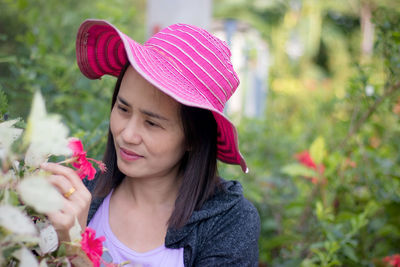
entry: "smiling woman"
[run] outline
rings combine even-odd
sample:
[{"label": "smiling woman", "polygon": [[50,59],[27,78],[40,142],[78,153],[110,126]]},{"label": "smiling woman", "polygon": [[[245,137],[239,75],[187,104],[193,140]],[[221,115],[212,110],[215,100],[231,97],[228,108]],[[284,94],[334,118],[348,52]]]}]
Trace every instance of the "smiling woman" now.
[{"label": "smiling woman", "polygon": [[110,120],[110,127],[116,151],[118,168],[127,176],[134,178],[155,178],[172,179],[173,182],[177,176],[179,163],[185,151],[184,134],[179,112],[180,107],[179,103],[157,89],[143,78],[130,66],[124,76],[117,96],[117,100],[112,109]]},{"label": "smiling woman", "polygon": [[[260,223],[257,211],[252,204],[243,197],[241,185],[235,181],[227,181],[218,176],[217,159],[229,164],[239,164],[243,171],[247,171],[246,163],[239,151],[237,133],[234,126],[223,113],[225,103],[237,88],[239,81],[230,61],[230,52],[226,44],[202,29],[191,25],[181,24],[172,25],[156,34],[143,45],[136,43],[108,22],[101,20],[87,20],[80,27],[77,38],[77,58],[80,69],[88,78],[95,79],[107,74],[118,77],[112,100],[108,141],[104,159],[108,172],[99,174],[97,179],[87,182],[86,186],[93,195],[93,200],[82,201],[81,207],[70,207],[81,219],[86,218],[90,227],[96,230],[96,236],[105,236],[105,246],[114,263],[128,262],[146,266],[257,266]],[[57,229],[60,236],[69,230],[69,226]]]}]

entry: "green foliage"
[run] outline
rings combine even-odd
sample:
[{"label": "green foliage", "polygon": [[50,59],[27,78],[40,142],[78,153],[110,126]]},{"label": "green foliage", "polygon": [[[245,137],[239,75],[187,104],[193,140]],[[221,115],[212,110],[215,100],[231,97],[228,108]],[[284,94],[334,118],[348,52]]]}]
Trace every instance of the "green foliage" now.
[{"label": "green foliage", "polygon": [[107,0],[93,1],[86,0],[58,1],[37,0],[33,1],[20,0],[16,1],[6,0],[0,2],[0,24],[3,25],[0,35],[0,87],[4,92],[9,102],[8,111],[10,117],[26,117],[33,93],[40,89],[45,97],[50,112],[61,113],[72,134],[83,138],[83,142],[96,148],[90,150],[93,157],[99,157],[104,149],[105,139],[108,129],[105,119],[109,116],[111,94],[115,82],[114,78],[106,77],[100,81],[90,81],[80,73],[76,64],[75,47],[75,35],[80,24],[87,18],[94,18],[107,19],[138,40],[144,40],[143,6],[145,2],[141,0],[130,1],[124,0],[105,1]]},{"label": "green foliage", "polygon": [[1,89],[0,91],[0,118],[4,118],[3,117],[6,113],[8,108],[8,104],[6,95],[5,94]]},{"label": "green foliage", "polygon": [[[351,1],[345,0],[331,1],[233,0],[214,0],[215,17],[239,19],[258,29],[269,44],[274,60],[268,82],[269,88],[265,118],[241,120],[238,126],[241,150],[251,171],[245,176],[237,166],[219,165],[221,176],[242,182],[246,196],[257,206],[261,217],[260,264],[271,266],[384,266],[381,259],[386,256],[399,253],[400,235],[400,99],[400,6],[391,0]],[[41,88],[47,101],[50,112],[61,113],[73,135],[81,139],[93,158],[99,158],[104,150],[108,128],[109,105],[114,78],[105,78],[100,81],[89,81],[81,75],[76,65],[73,41],[79,24],[85,19],[91,17],[107,19],[138,40],[143,40],[144,34],[143,18],[145,1],[101,0],[45,1],[5,0],[0,2],[0,25],[6,25],[0,33],[0,114],[9,113],[11,117],[26,117],[32,93]],[[366,2],[372,5],[375,36],[375,43],[372,54],[364,54],[361,48],[360,10]],[[291,59],[285,49],[290,36],[297,34],[305,46],[304,53],[299,59]],[[317,167],[311,168],[300,163],[294,155],[307,150]]]},{"label": "green foliage", "polygon": [[310,155],[313,160],[316,164],[318,164],[322,163],[324,157],[326,152],[325,149],[325,142],[323,138],[321,137],[319,137],[311,144],[310,149]]},{"label": "green foliage", "polygon": [[308,168],[301,164],[296,163],[292,163],[287,165],[282,168],[282,172],[290,176],[315,176],[316,174],[313,170]]},{"label": "green foliage", "polygon": [[[239,126],[240,147],[246,158],[250,170],[250,174],[244,175],[231,166],[219,166],[222,176],[239,179],[244,185],[246,196],[256,204],[261,216],[260,261],[267,266],[386,266],[382,259],[387,256],[400,253],[400,175],[400,160],[398,153],[400,146],[400,76],[399,9],[392,6],[391,2],[374,1],[373,20],[375,27],[375,42],[373,54],[363,54],[360,48],[361,39],[360,16],[342,1],[342,5],[328,1],[314,1],[323,16],[317,23],[322,23],[320,38],[321,45],[311,54],[305,54],[296,62],[288,58],[285,49],[288,33],[294,30],[299,30],[307,24],[301,21],[305,15],[303,7],[296,12],[288,8],[284,13],[287,18],[273,26],[267,25],[259,31],[269,36],[272,44],[271,48],[275,58],[269,83],[270,90],[264,119],[243,119]],[[307,150],[316,167],[308,167],[297,160],[297,154]],[[353,7],[362,2],[350,1]],[[270,1],[278,5],[286,1]],[[245,7],[245,13],[253,8]],[[296,16],[297,21],[289,21]]]}]

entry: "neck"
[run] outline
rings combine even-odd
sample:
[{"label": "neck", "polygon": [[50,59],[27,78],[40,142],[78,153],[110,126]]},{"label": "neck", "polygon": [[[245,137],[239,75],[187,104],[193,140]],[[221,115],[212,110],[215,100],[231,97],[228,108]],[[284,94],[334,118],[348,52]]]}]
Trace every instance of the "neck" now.
[{"label": "neck", "polygon": [[139,178],[125,177],[121,184],[118,188],[128,199],[131,199],[133,205],[140,207],[169,207],[173,210],[175,203],[177,197],[180,185],[181,179],[174,177],[169,178],[167,177]]}]

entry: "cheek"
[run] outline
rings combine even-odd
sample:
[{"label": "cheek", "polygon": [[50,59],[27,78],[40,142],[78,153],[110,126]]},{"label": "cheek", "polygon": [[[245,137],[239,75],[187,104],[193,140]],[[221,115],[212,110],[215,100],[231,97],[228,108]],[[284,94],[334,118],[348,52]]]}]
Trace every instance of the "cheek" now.
[{"label": "cheek", "polygon": [[179,161],[182,157],[185,151],[185,145],[183,137],[179,138],[175,138],[177,137],[175,136],[168,141],[170,142],[164,142],[165,149],[169,151],[170,158],[173,159],[175,160],[173,161]]},{"label": "cheek", "polygon": [[116,133],[117,135],[118,125],[116,115],[116,113],[115,108],[113,108],[111,113],[110,116],[110,127],[111,133],[115,136]]},{"label": "cheek", "polygon": [[168,161],[170,160],[175,161],[180,159],[185,152],[184,145],[183,137],[178,139],[177,136],[166,136],[160,137],[160,136],[152,138],[148,138],[148,135],[146,144],[148,145],[149,150],[151,150],[154,155]]}]

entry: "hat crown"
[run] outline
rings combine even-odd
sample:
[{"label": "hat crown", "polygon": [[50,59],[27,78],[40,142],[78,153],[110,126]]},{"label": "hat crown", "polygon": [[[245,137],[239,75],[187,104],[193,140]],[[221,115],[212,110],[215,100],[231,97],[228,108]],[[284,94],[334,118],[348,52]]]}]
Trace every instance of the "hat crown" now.
[{"label": "hat crown", "polygon": [[131,39],[107,21],[89,19],[82,23],[78,31],[76,43],[77,62],[82,73],[91,79],[97,79],[106,74],[119,77],[121,72],[128,62],[141,75],[148,81],[163,92],[169,95],[181,104],[206,109],[211,111],[216,121],[218,134],[217,141],[217,158],[224,162],[232,164],[238,164],[246,171],[246,163],[239,151],[236,127],[224,116],[223,111],[226,102],[234,92],[240,83],[230,60],[231,54],[226,44],[203,29],[188,24],[179,24],[171,25],[155,35],[142,45]]},{"label": "hat crown", "polygon": [[182,74],[199,92],[213,107],[222,112],[226,102],[231,96],[239,85],[239,80],[237,75],[233,68],[231,61],[231,53],[226,43],[202,29],[192,25],[184,24],[175,24],[165,28],[150,38],[144,45],[151,48],[158,53],[172,65],[170,67],[174,68]]}]

